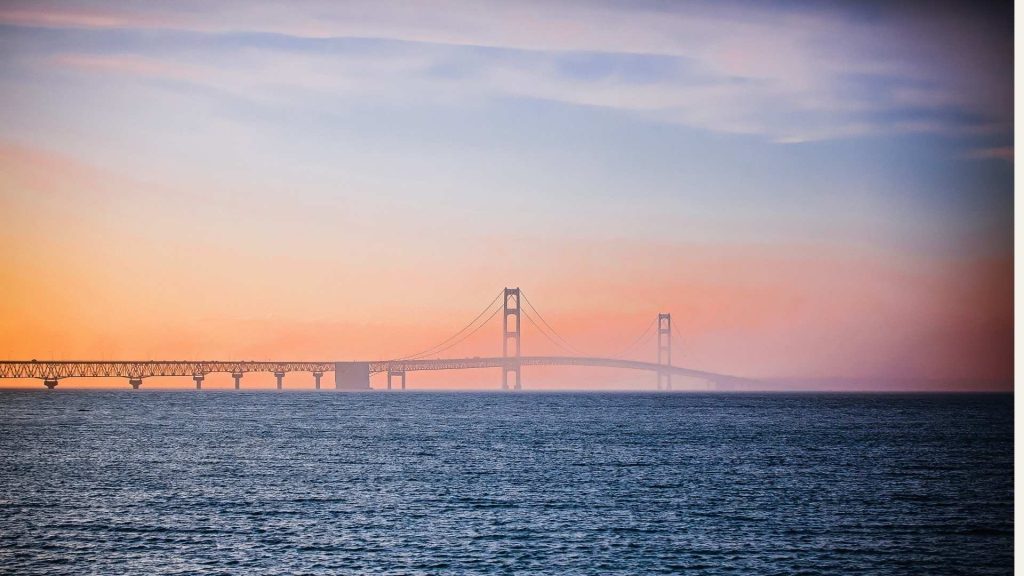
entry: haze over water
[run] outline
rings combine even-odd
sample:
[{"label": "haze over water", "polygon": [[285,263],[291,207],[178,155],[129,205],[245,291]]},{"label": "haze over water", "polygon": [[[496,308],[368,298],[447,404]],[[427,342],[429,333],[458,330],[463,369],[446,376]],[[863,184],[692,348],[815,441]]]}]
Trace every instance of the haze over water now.
[{"label": "haze over water", "polygon": [[546,393],[325,393],[65,391],[0,392],[0,566],[14,574],[209,574],[670,573],[699,568],[703,574],[1007,574],[1012,556],[1012,398],[1008,395],[946,395]]}]

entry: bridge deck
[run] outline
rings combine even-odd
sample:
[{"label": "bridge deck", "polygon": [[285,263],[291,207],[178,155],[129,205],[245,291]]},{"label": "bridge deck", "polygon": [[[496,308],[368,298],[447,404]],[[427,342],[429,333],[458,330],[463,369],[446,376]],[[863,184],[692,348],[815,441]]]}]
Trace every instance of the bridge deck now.
[{"label": "bridge deck", "polygon": [[162,376],[193,376],[213,373],[294,372],[326,373],[335,371],[336,364],[367,364],[371,373],[394,371],[421,371],[490,368],[514,365],[529,366],[583,366],[658,371],[710,380],[739,379],[728,375],[676,366],[665,366],[654,363],[610,358],[550,356],[524,356],[518,358],[482,357],[443,359],[389,360],[342,362],[297,361],[291,362],[253,361],[0,361],[0,378],[24,378],[57,379],[77,377],[111,377],[140,378]]},{"label": "bridge deck", "polygon": [[730,377],[725,375],[677,366],[667,366],[649,362],[596,357],[536,356],[523,356],[518,358],[482,357],[447,359],[398,360],[369,362],[371,372],[398,371],[418,371],[487,368],[501,367],[518,364],[522,366],[584,366],[643,370],[656,372],[661,371],[686,376],[709,379]]}]

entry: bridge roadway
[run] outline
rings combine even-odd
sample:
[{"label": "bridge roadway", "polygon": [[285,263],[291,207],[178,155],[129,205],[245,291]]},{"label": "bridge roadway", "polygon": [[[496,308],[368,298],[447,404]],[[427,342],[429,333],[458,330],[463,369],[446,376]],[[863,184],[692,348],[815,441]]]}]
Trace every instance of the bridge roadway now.
[{"label": "bridge roadway", "polygon": [[307,372],[315,375],[319,387],[319,377],[328,372],[354,372],[368,375],[374,373],[487,368],[510,366],[584,366],[641,370],[667,373],[701,379],[717,384],[737,384],[753,381],[724,374],[640,361],[593,357],[543,356],[523,356],[518,357],[483,357],[440,359],[411,359],[335,362],[301,361],[31,361],[0,361],[0,378],[37,378],[55,386],[58,379],[77,377],[121,377],[130,379],[135,388],[142,378],[164,376],[189,376],[197,380],[197,387],[207,373],[229,373],[236,377],[236,386],[242,374],[256,372],[274,373],[280,382],[286,372]]},{"label": "bridge roadway", "polygon": [[661,371],[679,375],[712,380],[723,378],[727,379],[735,377],[676,366],[669,366],[648,362],[595,357],[539,356],[523,356],[518,358],[488,357],[481,357],[450,359],[398,360],[370,362],[370,372],[464,369],[500,367],[518,364],[522,366],[584,366],[644,370],[656,372]]}]

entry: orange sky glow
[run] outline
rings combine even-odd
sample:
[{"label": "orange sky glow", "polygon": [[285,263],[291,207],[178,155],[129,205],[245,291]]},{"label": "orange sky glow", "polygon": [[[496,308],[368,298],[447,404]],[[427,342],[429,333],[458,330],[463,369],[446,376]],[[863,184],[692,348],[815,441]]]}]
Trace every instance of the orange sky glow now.
[{"label": "orange sky glow", "polygon": [[[248,250],[246,244],[257,235],[273,244],[274,228],[239,230],[240,238],[141,213],[131,204],[174,202],[167,197],[140,198],[138,182],[43,151],[7,146],[0,158],[0,188],[17,192],[2,199],[11,224],[2,231],[6,295],[0,303],[0,354],[11,359],[201,359],[361,360],[397,357],[427,348],[462,327],[501,286],[521,285],[564,337],[594,355],[610,355],[628,345],[659,311],[671,311],[683,341],[675,344],[677,364],[753,377],[974,380],[982,389],[1009,378],[1012,324],[1004,313],[1013,295],[1009,260],[966,259],[956,262],[907,259],[875,251],[806,246],[708,245],[664,245],[626,240],[566,241],[553,249],[544,238],[492,236],[472,245],[453,244],[447,256],[406,251],[405,238],[390,238],[386,230],[356,230],[380,235],[370,254],[350,255],[344,249],[318,260],[334,241],[329,230],[311,230],[290,252]],[[531,368],[536,384],[555,386],[571,379],[599,387],[643,383],[644,376],[618,371]],[[409,386],[474,387],[498,379],[489,373],[412,374]],[[498,319],[450,353],[454,356],[501,355]],[[524,322],[524,354],[543,355],[561,352]],[[118,380],[76,380],[74,386],[124,386]],[[272,375],[250,375],[245,386],[272,386]],[[289,386],[311,386],[310,379],[294,375]],[[654,344],[632,357],[653,360]],[[161,385],[192,385],[188,379],[166,379]],[[2,385],[37,385],[28,381],[10,381]]]},{"label": "orange sky glow", "polygon": [[[960,7],[703,4],[678,7],[510,3],[440,11],[404,4],[310,2],[308,11],[240,4],[227,11],[194,2],[122,5],[85,0],[73,3],[16,1],[0,6],[0,257],[0,358],[12,360],[374,360],[400,357],[428,348],[460,329],[503,287],[521,287],[559,334],[587,355],[609,356],[629,345],[661,311],[674,315],[674,363],[696,369],[830,389],[1012,390],[1013,230],[1012,28],[989,12]],[[525,368],[526,388],[649,389],[652,374],[599,369]],[[495,388],[494,370],[410,374],[412,388]],[[445,356],[500,355],[498,318]],[[523,354],[564,353],[524,321]],[[63,381],[60,387],[125,386],[120,380]],[[188,379],[154,379],[144,387],[192,387]],[[39,381],[0,379],[0,387],[40,387]],[[654,360],[654,343],[630,353],[633,359]],[[245,386],[272,386],[272,375],[251,375]],[[292,374],[286,387],[310,386],[311,378]],[[229,386],[229,376],[212,375],[208,387]]]}]

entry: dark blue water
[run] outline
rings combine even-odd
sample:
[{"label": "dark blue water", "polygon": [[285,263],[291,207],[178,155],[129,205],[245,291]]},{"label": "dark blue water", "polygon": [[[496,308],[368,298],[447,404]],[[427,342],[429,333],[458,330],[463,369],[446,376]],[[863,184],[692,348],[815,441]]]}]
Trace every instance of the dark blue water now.
[{"label": "dark blue water", "polygon": [[302,393],[21,391],[0,394],[0,571],[15,574],[150,574],[673,573],[695,568],[706,574],[790,574],[1010,573],[1012,557],[1012,395],[823,395]]}]

